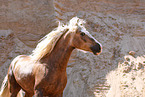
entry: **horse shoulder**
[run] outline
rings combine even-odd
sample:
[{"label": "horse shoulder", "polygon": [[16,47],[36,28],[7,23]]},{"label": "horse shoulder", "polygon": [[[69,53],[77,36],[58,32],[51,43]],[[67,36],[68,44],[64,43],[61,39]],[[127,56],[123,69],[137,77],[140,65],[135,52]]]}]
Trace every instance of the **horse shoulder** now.
[{"label": "horse shoulder", "polygon": [[34,63],[32,62],[30,57],[25,55],[19,55],[21,56],[17,56],[13,61],[11,64],[12,69],[11,67],[12,70],[15,75],[22,75],[26,77],[28,75],[32,75],[33,73]]},{"label": "horse shoulder", "polygon": [[11,67],[13,71],[15,67],[17,62],[18,62],[21,57],[26,57],[26,55],[20,55],[16,57],[15,57],[11,63]]}]

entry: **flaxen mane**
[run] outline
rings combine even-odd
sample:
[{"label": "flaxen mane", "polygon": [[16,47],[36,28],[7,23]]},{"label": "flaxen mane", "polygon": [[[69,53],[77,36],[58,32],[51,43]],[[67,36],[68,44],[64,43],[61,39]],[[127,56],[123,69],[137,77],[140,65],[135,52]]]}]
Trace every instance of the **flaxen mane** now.
[{"label": "flaxen mane", "polygon": [[74,33],[72,32],[76,32],[76,31],[79,26],[84,26],[82,25],[86,22],[84,21],[83,20],[76,17],[75,17],[70,20],[68,25],[64,25],[59,23],[59,26],[55,29],[57,30],[52,31],[44,37],[43,37],[36,47],[33,51],[31,55],[29,56],[31,56],[33,60],[38,61],[44,56],[47,54],[50,54],[54,47],[57,42],[62,35],[65,31],[65,29],[69,29],[69,32]]}]

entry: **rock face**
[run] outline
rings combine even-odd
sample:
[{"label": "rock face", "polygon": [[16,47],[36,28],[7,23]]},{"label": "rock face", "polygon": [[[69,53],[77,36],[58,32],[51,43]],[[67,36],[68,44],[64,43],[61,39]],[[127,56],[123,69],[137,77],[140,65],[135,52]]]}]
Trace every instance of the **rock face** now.
[{"label": "rock face", "polygon": [[6,74],[8,67],[10,63],[13,58],[20,54],[30,54],[30,53],[37,43],[37,41],[47,33],[52,30],[55,26],[55,20],[56,22],[54,15],[53,1],[51,0],[37,0],[33,1],[23,0],[22,1],[18,0],[7,0],[3,1],[0,1],[0,67],[1,65],[0,72],[1,70],[0,77],[0,84],[3,79],[3,78]]},{"label": "rock face", "polygon": [[[137,96],[141,97],[145,96],[145,88],[144,90],[145,82],[144,70],[145,56],[145,17],[144,19],[145,11],[145,1],[143,0],[91,0],[32,0],[34,1],[26,0],[4,0],[0,2],[0,67],[0,84],[7,72],[10,63],[15,56],[22,54],[30,54],[36,45],[38,40],[46,34],[57,26],[56,21],[68,22],[72,17],[77,16],[87,21],[86,27],[91,34],[103,45],[103,51],[100,56],[96,56],[90,53],[78,50],[74,51],[69,62],[67,70],[68,76],[68,82],[64,92],[64,97],[129,97],[133,97]],[[127,56],[129,52],[130,56]],[[125,60],[122,58],[125,57]]]}]

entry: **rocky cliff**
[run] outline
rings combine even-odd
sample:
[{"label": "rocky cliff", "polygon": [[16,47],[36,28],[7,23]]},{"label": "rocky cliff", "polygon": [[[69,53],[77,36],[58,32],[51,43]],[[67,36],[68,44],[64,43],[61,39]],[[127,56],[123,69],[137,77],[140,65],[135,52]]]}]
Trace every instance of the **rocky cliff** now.
[{"label": "rocky cliff", "polygon": [[103,52],[99,56],[95,56],[90,53],[78,50],[74,51],[69,62],[67,70],[68,76],[68,82],[64,92],[64,97],[133,97],[137,96],[142,97],[145,95],[145,77],[144,75],[145,71],[144,67],[145,61],[145,17],[144,19],[145,11],[145,1],[143,0],[91,0],[39,0],[4,0],[0,2],[0,67],[0,84],[7,72],[8,67],[13,58],[21,54],[30,54],[35,47],[38,40],[46,34],[57,26],[56,21],[66,22],[73,17],[77,16],[87,21],[86,27],[91,34],[103,45]]}]

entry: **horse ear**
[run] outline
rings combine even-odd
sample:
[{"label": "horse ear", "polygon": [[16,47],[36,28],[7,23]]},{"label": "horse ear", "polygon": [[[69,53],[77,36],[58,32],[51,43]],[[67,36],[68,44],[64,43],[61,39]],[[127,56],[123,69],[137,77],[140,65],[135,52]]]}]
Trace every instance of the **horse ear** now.
[{"label": "horse ear", "polygon": [[58,26],[60,26],[64,27],[64,24],[62,22],[58,21],[56,22],[58,22]]},{"label": "horse ear", "polygon": [[78,26],[79,20],[79,18],[78,17],[74,17],[69,21],[69,25],[76,26]]},{"label": "horse ear", "polygon": [[77,21],[76,26],[78,26],[79,20],[78,18]]}]

